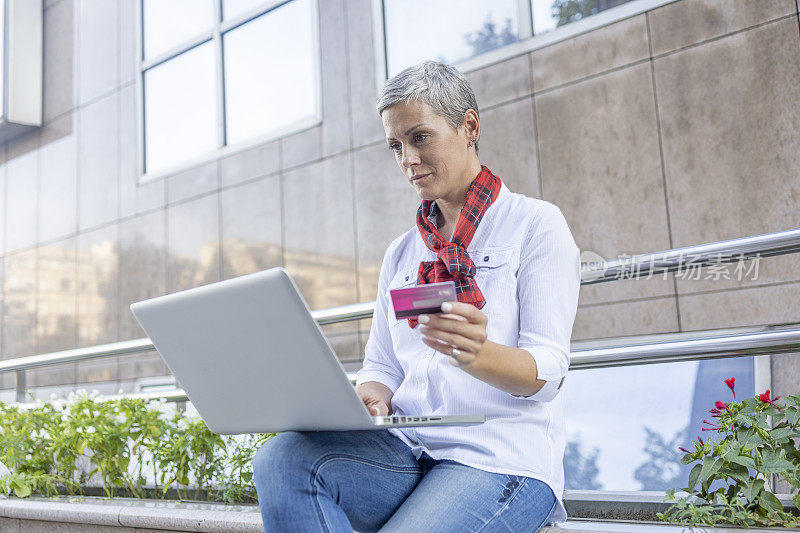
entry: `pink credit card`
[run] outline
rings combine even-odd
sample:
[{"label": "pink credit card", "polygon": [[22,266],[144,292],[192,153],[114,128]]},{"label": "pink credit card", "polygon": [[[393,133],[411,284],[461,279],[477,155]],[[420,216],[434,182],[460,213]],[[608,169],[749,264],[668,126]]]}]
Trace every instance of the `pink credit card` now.
[{"label": "pink credit card", "polygon": [[455,285],[453,280],[444,282],[425,284],[407,288],[390,290],[395,316],[397,320],[417,317],[420,314],[441,313],[441,304],[446,301],[457,301]]}]

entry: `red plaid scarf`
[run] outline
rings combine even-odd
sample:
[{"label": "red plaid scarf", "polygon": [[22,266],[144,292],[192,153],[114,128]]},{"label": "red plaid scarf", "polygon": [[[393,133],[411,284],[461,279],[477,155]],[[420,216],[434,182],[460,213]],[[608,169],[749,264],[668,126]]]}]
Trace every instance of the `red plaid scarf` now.
[{"label": "red plaid scarf", "polygon": [[[486,304],[474,278],[477,269],[466,251],[486,210],[498,196],[502,182],[484,165],[468,189],[466,203],[462,208],[451,241],[445,241],[435,226],[427,217],[438,213],[438,207],[433,201],[423,200],[417,212],[417,225],[424,242],[429,249],[437,253],[438,259],[434,261],[422,261],[419,266],[417,285],[454,280],[458,301],[471,303],[480,309]],[[418,321],[414,318],[408,318],[411,329],[416,328]]]}]

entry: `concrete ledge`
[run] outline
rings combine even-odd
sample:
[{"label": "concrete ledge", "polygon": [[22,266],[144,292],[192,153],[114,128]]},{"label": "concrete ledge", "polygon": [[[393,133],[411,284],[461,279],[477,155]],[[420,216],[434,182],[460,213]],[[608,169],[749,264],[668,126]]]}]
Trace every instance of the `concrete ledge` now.
[{"label": "concrete ledge", "polygon": [[97,498],[56,497],[52,498],[0,499],[0,517],[10,519],[92,525],[207,533],[227,532],[234,533],[261,533],[263,529],[258,507],[254,505],[233,505],[119,498],[108,500]]},{"label": "concrete ledge", "polygon": [[[149,530],[216,533],[220,532],[241,533],[260,533],[263,529],[260,514],[257,505],[227,505],[214,503],[120,498],[109,499],[90,497],[83,498],[61,496],[50,499],[37,497],[21,499],[0,497],[0,532],[42,531],[47,522],[63,524],[82,524],[80,531],[84,533],[98,532],[109,533],[109,526],[120,533],[145,533]],[[667,504],[661,502],[665,494],[656,492],[570,491],[565,493],[569,519],[563,523],[543,528],[542,533],[581,533],[592,532],[615,533],[642,533],[651,531],[669,533],[738,533],[742,532],[757,533],[772,531],[800,531],[796,529],[783,528],[765,529],[731,527],[697,528],[668,524],[654,519],[655,513],[666,508]],[[603,518],[599,515],[652,515],[653,519],[641,518],[629,520]],[[583,518],[573,515],[578,510],[593,516]],[[788,494],[779,496],[785,507]]]}]

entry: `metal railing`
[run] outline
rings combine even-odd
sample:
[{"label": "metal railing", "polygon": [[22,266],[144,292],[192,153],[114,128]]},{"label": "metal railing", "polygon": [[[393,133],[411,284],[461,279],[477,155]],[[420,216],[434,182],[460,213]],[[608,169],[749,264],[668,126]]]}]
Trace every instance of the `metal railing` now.
[{"label": "metal railing", "polygon": [[[571,369],[581,369],[769,354],[800,351],[800,324],[780,324],[740,328],[732,328],[609,339],[578,341],[571,343]],[[693,266],[704,266],[800,252],[800,229],[789,230],[681,248],[586,264],[581,268],[581,285],[591,284],[660,273],[675,272]],[[17,371],[17,401],[24,401],[26,370],[38,367],[154,350],[154,346],[149,339],[144,338],[95,346],[29,356],[0,361],[0,372]],[[371,318],[375,305],[374,301],[312,311],[313,318],[321,325]],[[174,401],[186,401],[183,391],[145,393],[146,397],[167,397]]]}]

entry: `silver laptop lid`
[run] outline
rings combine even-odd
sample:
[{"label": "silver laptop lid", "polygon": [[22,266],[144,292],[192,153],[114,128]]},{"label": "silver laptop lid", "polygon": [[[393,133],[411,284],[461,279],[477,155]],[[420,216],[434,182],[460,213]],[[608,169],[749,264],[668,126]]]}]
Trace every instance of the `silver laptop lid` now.
[{"label": "silver laptop lid", "polygon": [[132,312],[210,429],[219,434],[274,432],[290,430],[329,430],[365,429],[374,427],[371,417],[355,393],[340,363],[288,272],[282,266],[135,303],[130,306]]}]

